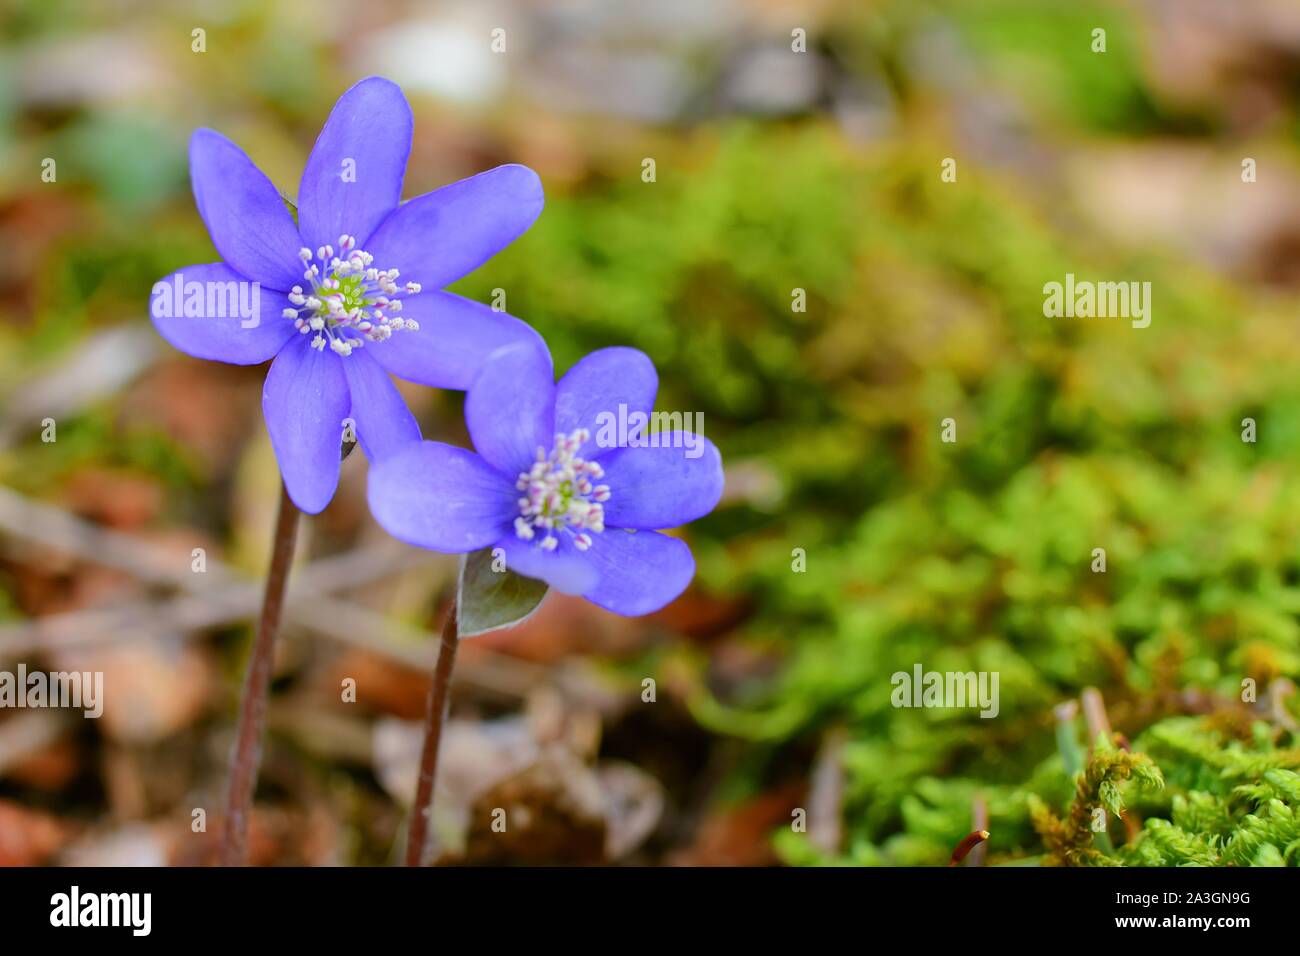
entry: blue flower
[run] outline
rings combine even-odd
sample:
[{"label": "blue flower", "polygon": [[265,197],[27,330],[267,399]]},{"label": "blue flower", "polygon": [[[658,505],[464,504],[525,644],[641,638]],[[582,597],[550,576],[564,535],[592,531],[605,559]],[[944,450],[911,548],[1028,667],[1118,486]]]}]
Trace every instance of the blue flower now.
[{"label": "blue flower", "polygon": [[190,142],[191,177],[196,204],[223,262],[188,266],[154,285],[150,311],[159,333],[178,349],[199,358],[249,366],[273,359],[264,387],[262,410],[288,494],[302,511],[316,514],[330,502],[338,483],[340,442],[349,418],[366,455],[374,459],[420,438],[419,429],[388,374],[438,388],[467,389],[489,355],[512,342],[541,340],[521,321],[441,289],[480,266],[528,229],[542,210],[543,194],[537,174],[522,165],[501,166],[398,205],[414,127],[412,113],[398,86],[373,76],[354,85],[336,103],[307,162],[299,188],[297,226],[273,184],[234,143],[210,129],[197,129]]},{"label": "blue flower", "polygon": [[468,429],[477,453],[429,440],[409,445],[373,465],[369,479],[369,504],[378,522],[395,537],[421,547],[452,554],[499,547],[508,568],[622,615],[652,613],[677,597],[691,581],[696,565],[684,541],[658,532],[702,517],[717,505],[724,485],[720,453],[703,435],[678,432],[650,434],[635,428],[611,441],[617,430],[602,425],[616,415],[648,421],[659,385],[653,364],[645,354],[630,348],[608,348],[587,355],[556,384],[550,354],[536,343],[520,343],[495,352],[468,391],[464,408]]}]

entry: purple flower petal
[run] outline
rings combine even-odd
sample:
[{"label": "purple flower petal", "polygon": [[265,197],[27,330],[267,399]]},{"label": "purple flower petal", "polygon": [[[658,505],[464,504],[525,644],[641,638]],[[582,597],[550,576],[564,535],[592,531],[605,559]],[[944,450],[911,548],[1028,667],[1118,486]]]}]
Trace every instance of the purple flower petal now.
[{"label": "purple flower petal", "polygon": [[502,347],[523,341],[544,348],[541,338],[529,325],[503,312],[497,312],[482,304],[448,292],[426,289],[420,293],[402,298],[402,317],[419,322],[419,331],[403,331],[382,342],[369,343],[364,347],[377,361],[395,375],[412,382],[438,388],[467,390],[491,354]]},{"label": "purple flower petal", "polygon": [[549,452],[554,443],[554,379],[550,356],[546,349],[529,343],[519,343],[495,352],[467,392],[464,409],[466,423],[475,448],[484,459],[510,479],[512,486],[519,473],[531,467],[539,448]]},{"label": "purple flower petal", "polygon": [[465,553],[491,544],[503,537],[518,511],[514,484],[472,452],[441,443],[425,441],[407,446],[373,464],[369,475],[368,500],[374,518],[393,536],[412,545],[446,553]]},{"label": "purple flower petal", "polygon": [[633,534],[616,528],[593,536],[593,543],[585,555],[599,575],[598,583],[583,594],[588,600],[620,615],[633,616],[651,613],[667,605],[684,591],[694,575],[695,563],[689,547],[681,540],[654,532],[640,531]]},{"label": "purple flower petal", "polygon": [[379,269],[399,268],[402,281],[416,281],[429,290],[441,288],[472,272],[528,229],[539,215],[544,201],[541,184],[535,172],[521,165],[503,165],[423,195],[398,207],[379,227],[365,245]]},{"label": "purple flower petal", "polygon": [[336,245],[341,234],[353,235],[361,249],[374,231],[400,202],[404,173],[412,142],[413,116],[400,87],[381,77],[370,77],[355,84],[339,98],[328,118],[305,166],[298,194],[298,224],[304,245],[313,250],[327,244]]},{"label": "purple flower petal", "polygon": [[506,568],[524,576],[544,581],[553,588],[563,593],[578,595],[585,593],[599,583],[596,569],[583,553],[576,550],[567,536],[556,539],[560,542],[554,551],[546,551],[539,547],[537,541],[523,541],[512,533],[495,544],[504,551]]},{"label": "purple flower petal", "polygon": [[343,422],[349,413],[350,401],[347,383],[338,354],[314,350],[303,335],[278,353],[264,384],[263,410],[275,454],[290,496],[300,510],[313,514],[320,512],[331,500],[338,483]]},{"label": "purple flower petal", "polygon": [[[275,356],[294,331],[291,322],[281,315],[288,302],[283,294],[260,287],[254,300],[252,283],[222,262],[188,266],[160,279],[151,292],[150,313],[153,323],[164,339],[181,351],[198,358],[240,365],[260,364]],[[242,313],[242,304],[257,309],[256,327],[245,328]],[[195,292],[197,282],[199,294],[188,309],[186,287]]]},{"label": "purple flower petal", "polygon": [[[712,442],[703,437],[680,432],[652,434],[644,440],[661,442],[661,447],[633,447],[617,449],[600,460],[605,472],[604,482],[610,487],[610,498],[604,505],[606,525],[610,527],[649,529],[674,528],[699,518],[713,510],[720,499],[724,480],[720,454]],[[695,447],[682,447],[689,440]]]},{"label": "purple flower petal", "polygon": [[[587,428],[592,435],[577,453],[587,460],[598,457],[619,444],[619,425],[635,412],[647,415],[653,410],[659,380],[653,362],[643,353],[632,348],[615,347],[598,350],[584,357],[561,378],[556,388],[555,431],[567,435],[579,428]],[[628,428],[633,437],[642,429]]]},{"label": "purple flower petal", "polygon": [[419,426],[388,374],[369,353],[369,345],[356,349],[342,360],[351,402],[350,417],[355,421],[357,438],[368,459],[372,462],[392,454],[404,445],[422,440]]},{"label": "purple flower petal", "polygon": [[198,210],[221,257],[234,271],[271,289],[286,291],[301,280],[300,261],[297,257],[301,244],[298,231],[276,188],[239,147],[222,135],[208,129],[199,129],[192,135],[190,143],[190,165],[192,186]]}]

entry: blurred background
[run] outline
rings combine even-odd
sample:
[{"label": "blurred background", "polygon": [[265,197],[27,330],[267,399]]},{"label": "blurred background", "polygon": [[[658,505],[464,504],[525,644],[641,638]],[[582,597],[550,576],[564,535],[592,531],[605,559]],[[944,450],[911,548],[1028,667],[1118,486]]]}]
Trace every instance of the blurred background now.
[{"label": "blurred background", "polygon": [[[236,141],[289,197],[333,100],[359,78],[379,72],[403,86],[416,116],[407,198],[505,161],[538,170],[548,203],[533,229],[454,290],[487,302],[495,289],[548,340],[560,371],[599,346],[635,345],[660,368],[659,408],[698,411],[728,470],[723,504],[685,532],[700,565],[695,585],[664,612],[631,621],[554,594],[527,625],[467,641],[461,651],[435,821],[440,863],[941,865],[971,829],[992,832],[971,863],[1099,862],[1067,851],[1073,774],[1091,760],[1124,777],[1097,734],[1163,771],[1165,788],[1126,792],[1127,814],[1095,842],[1110,863],[1300,861],[1300,762],[1292,681],[1300,670],[1300,113],[1300,7],[1290,0],[951,0],[727,0],[306,3],[4,0],[0,23],[0,666],[105,672],[104,717],[57,710],[0,710],[0,864],[186,864],[205,860],[223,789],[237,696],[266,561],[279,479],[259,410],[263,370],[192,361],[158,339],[145,313],[151,283],[179,267],[216,258],[189,191],[185,146],[194,127],[212,126]],[[364,456],[351,456],[332,506],[304,524],[279,653],[251,846],[257,864],[390,864],[410,798],[429,669],[456,562],[391,542],[367,515]],[[1066,276],[1152,283],[1152,321],[1044,318],[1043,285]],[[998,672],[1000,713],[892,707],[890,675],[919,663],[929,670]],[[403,387],[429,438],[465,444],[459,394]],[[508,809],[507,833],[491,832],[496,807]],[[939,440],[943,418],[956,420],[957,442]]]}]

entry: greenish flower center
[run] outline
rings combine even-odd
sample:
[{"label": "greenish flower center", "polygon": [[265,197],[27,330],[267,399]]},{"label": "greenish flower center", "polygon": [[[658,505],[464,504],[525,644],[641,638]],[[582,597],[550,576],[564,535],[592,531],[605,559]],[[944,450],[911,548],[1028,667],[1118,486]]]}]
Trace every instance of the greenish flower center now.
[{"label": "greenish flower center", "polygon": [[540,447],[533,468],[520,474],[515,487],[526,494],[518,500],[520,514],[515,520],[516,535],[523,540],[532,540],[540,528],[544,535],[538,545],[545,550],[554,550],[559,544],[558,534],[569,533],[577,550],[586,550],[593,542],[590,532],[602,532],[604,528],[603,503],[609,499],[610,491],[608,485],[594,484],[604,476],[603,468],[596,462],[578,457],[577,452],[591,438],[587,429],[578,429],[568,436],[556,435],[554,447],[549,456]]},{"label": "greenish flower center", "polygon": [[355,248],[355,238],[345,235],[339,238],[341,259],[328,244],[318,249],[314,264],[310,249],[300,249],[299,257],[307,268],[303,276],[311,285],[310,291],[295,285],[287,297],[294,308],[284,309],[285,317],[294,319],[295,327],[303,334],[315,333],[311,346],[322,351],[327,343],[338,355],[346,356],[369,341],[379,342],[387,340],[395,330],[419,331],[418,322],[400,317],[402,294],[414,295],[422,291],[418,283],[408,282],[403,286],[397,285],[398,269],[382,270],[373,267],[373,255]]}]

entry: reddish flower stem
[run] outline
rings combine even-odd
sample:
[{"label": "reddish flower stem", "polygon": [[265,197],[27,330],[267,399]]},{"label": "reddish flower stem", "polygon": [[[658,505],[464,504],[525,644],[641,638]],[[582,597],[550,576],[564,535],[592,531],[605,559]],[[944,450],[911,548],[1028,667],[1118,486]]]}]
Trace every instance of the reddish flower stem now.
[{"label": "reddish flower stem", "polygon": [[261,614],[244,684],[231,769],[225,801],[220,849],[220,865],[239,866],[246,862],[249,818],[261,756],[261,740],[264,729],[273,661],[274,641],[279,626],[286,588],[295,547],[300,513],[282,483],[270,567],[267,578]]},{"label": "reddish flower stem", "polygon": [[990,835],[989,831],[982,829],[973,832],[963,839],[952,852],[948,866],[958,866],[971,850],[988,839]]},{"label": "reddish flower stem", "polygon": [[457,618],[457,602],[453,599],[443,626],[439,651],[427,704],[425,724],[425,735],[421,754],[417,790],[410,818],[405,864],[409,866],[421,866],[427,838],[428,827],[432,816],[435,783],[441,734],[448,708],[450,683],[459,641]]}]

